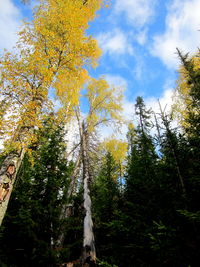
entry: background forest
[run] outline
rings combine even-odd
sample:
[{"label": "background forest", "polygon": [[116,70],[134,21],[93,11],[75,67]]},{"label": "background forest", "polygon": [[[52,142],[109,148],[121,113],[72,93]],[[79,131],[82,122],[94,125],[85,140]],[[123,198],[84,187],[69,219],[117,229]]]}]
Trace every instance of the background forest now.
[{"label": "background forest", "polygon": [[[1,100],[0,111],[1,134],[4,141],[4,148],[1,153],[0,186],[0,218],[2,222],[0,232],[0,267],[22,267],[33,266],[50,267],[63,266],[145,267],[149,266],[192,267],[199,266],[200,258],[200,80],[200,51],[192,57],[177,50],[180,62],[179,76],[174,94],[174,104],[170,112],[160,105],[159,113],[147,108],[142,97],[138,96],[135,100],[132,121],[127,122],[122,115],[122,106],[123,92],[121,88],[110,86],[103,76],[98,79],[91,77],[89,69],[96,65],[101,52],[95,39],[85,33],[90,21],[94,19],[97,11],[108,3],[100,0],[53,0],[41,1],[34,12],[33,22],[25,23],[19,35],[19,41],[14,52],[5,52],[0,61],[1,80],[0,85]],[[102,125],[114,128],[115,133],[125,124],[129,125],[125,140],[118,139],[114,135],[104,141],[100,138]],[[87,103],[87,112],[81,108]],[[71,131],[76,135],[72,139]]]}]

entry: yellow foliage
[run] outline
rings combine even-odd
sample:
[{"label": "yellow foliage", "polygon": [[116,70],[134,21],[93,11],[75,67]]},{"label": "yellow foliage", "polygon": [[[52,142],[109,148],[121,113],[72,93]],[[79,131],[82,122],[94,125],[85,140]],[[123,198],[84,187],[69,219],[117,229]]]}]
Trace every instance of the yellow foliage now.
[{"label": "yellow foliage", "polygon": [[108,152],[110,153],[115,161],[115,162],[118,167],[118,168],[116,171],[116,179],[120,176],[122,176],[125,169],[125,161],[127,153],[128,146],[127,142],[118,139],[113,136],[112,137],[107,139],[101,144],[101,148],[107,153]]},{"label": "yellow foliage", "polygon": [[91,36],[87,36],[85,32],[88,27],[88,23],[95,18],[96,12],[101,6],[103,0],[87,0],[85,3],[81,0],[41,0],[39,5],[35,10],[33,23],[25,23],[23,28],[19,34],[19,41],[17,45],[18,51],[15,55],[7,53],[1,58],[0,63],[1,80],[0,87],[0,94],[5,104],[0,110],[0,122],[1,130],[5,136],[11,135],[11,139],[7,141],[8,149],[21,149],[22,146],[27,146],[34,140],[34,127],[41,127],[41,122],[47,110],[51,107],[48,94],[50,88],[54,88],[57,97],[65,110],[65,114],[78,104],[80,89],[88,78],[88,74],[85,68],[88,64],[95,66],[101,53],[96,41]]},{"label": "yellow foliage", "polygon": [[[189,79],[189,75],[187,71],[184,67],[185,66],[181,66],[179,69],[179,76],[177,81],[177,85],[174,97],[174,102],[173,109],[175,113],[175,115],[178,119],[181,124],[181,125],[186,126],[187,123],[185,119],[188,117],[188,111],[187,107],[190,105],[192,100],[191,99],[190,93],[191,87],[189,83],[188,84]],[[197,52],[191,59],[192,61],[194,66],[194,70],[198,70],[200,67],[200,52]]]},{"label": "yellow foliage", "polygon": [[107,151],[110,152],[114,159],[118,164],[122,164],[125,159],[127,151],[127,142],[117,139],[113,137],[114,138],[107,139],[109,140],[104,141],[104,145]]},{"label": "yellow foliage", "polygon": [[87,117],[88,129],[89,131],[93,131],[96,126],[102,123],[107,124],[113,121],[118,122],[122,121],[122,115],[121,117],[122,107],[122,102],[123,96],[122,91],[120,88],[110,87],[106,80],[102,78],[98,79],[100,80],[92,79],[91,79],[89,83],[87,88],[87,92],[86,96],[89,102],[89,112]]},{"label": "yellow foliage", "polygon": [[128,129],[131,130],[135,128],[133,123],[129,123],[128,125]]}]

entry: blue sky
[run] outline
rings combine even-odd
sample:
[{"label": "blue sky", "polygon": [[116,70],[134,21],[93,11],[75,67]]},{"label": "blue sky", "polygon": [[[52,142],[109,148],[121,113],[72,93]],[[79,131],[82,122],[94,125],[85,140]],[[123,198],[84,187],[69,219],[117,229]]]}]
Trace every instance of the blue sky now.
[{"label": "blue sky", "polygon": [[199,45],[200,35],[200,0],[129,0],[115,0],[109,9],[99,11],[99,17],[91,26],[89,32],[95,35],[103,51],[103,55],[100,61],[100,65],[94,73],[96,76],[100,73],[107,75],[111,82],[122,83],[126,86],[126,99],[128,102],[133,101],[137,95],[142,95],[146,100],[153,105],[156,98],[160,98],[166,103],[170,103],[170,95],[173,89],[176,85],[177,71],[179,61],[176,54],[176,47],[180,48],[182,51],[194,53]]},{"label": "blue sky", "polygon": [[[171,105],[171,96],[176,84],[177,70],[179,62],[176,53],[176,47],[179,47],[182,51],[194,53],[199,45],[200,35],[200,0],[112,0],[109,8],[105,8],[99,11],[97,19],[89,24],[88,34],[92,34],[98,41],[103,53],[98,66],[95,70],[90,70],[94,77],[98,77],[104,75],[111,84],[122,86],[125,88],[124,111],[125,116],[128,117],[133,113],[133,107],[136,96],[140,95],[144,97],[147,104],[157,110],[157,98],[160,98],[162,105],[166,104]],[[31,14],[30,7],[22,5],[19,0],[0,0],[0,49],[6,48],[9,49],[14,45],[17,38],[16,33],[19,28],[22,19],[29,18]]]}]

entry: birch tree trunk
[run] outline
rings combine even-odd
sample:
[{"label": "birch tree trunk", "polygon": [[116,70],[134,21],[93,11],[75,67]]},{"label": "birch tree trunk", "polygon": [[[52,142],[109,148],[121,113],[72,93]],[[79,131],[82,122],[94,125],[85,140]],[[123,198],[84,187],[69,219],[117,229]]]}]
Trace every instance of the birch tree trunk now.
[{"label": "birch tree trunk", "polygon": [[19,168],[24,157],[25,151],[23,148],[19,154],[12,154],[8,155],[2,164],[2,166],[0,170],[0,195],[1,199],[0,210],[0,225],[1,225],[5,215],[8,205],[11,193],[12,193],[13,188]]},{"label": "birch tree trunk", "polygon": [[83,267],[86,262],[89,266],[93,266],[96,262],[96,254],[94,238],[93,227],[92,215],[91,208],[91,201],[89,185],[90,183],[89,168],[88,163],[87,142],[87,131],[86,131],[84,122],[83,121],[82,142],[82,158],[83,172],[84,192],[84,205],[85,213],[83,234]]}]

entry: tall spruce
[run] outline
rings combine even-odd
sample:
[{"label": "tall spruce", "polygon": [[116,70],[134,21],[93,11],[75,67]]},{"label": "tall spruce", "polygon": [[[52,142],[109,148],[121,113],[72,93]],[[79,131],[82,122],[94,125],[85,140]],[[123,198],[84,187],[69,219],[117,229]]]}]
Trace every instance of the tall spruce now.
[{"label": "tall spruce", "polygon": [[157,211],[157,209],[155,201],[154,186],[157,180],[157,157],[154,146],[153,139],[150,134],[151,124],[150,120],[151,110],[147,110],[147,109],[142,98],[138,97],[136,100],[135,109],[136,118],[138,119],[138,125],[136,129],[130,127],[128,134],[128,142],[129,146],[127,171],[126,178],[126,185],[125,198],[126,204],[124,216],[124,226],[127,231],[126,235],[127,249],[127,253],[131,256],[127,260],[127,266],[130,266],[133,261],[135,266],[146,266],[142,264],[151,264],[151,253],[148,247],[150,247],[148,233],[151,227],[153,218]]}]

